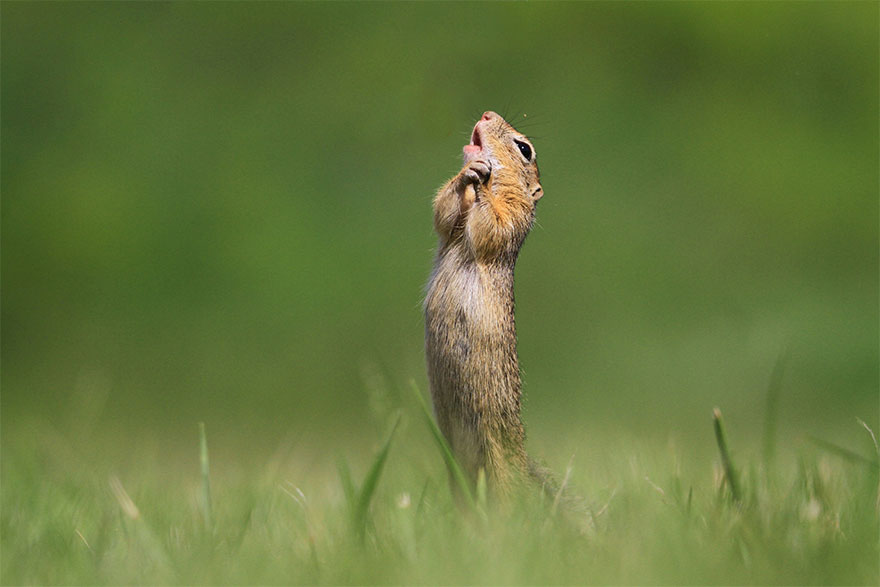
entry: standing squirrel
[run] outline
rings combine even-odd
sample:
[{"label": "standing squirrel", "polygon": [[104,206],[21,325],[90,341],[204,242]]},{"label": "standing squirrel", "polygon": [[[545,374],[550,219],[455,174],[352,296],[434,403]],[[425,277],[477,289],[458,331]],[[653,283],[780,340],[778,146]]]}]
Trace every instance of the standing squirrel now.
[{"label": "standing squirrel", "polygon": [[436,419],[455,456],[472,483],[483,469],[490,489],[500,495],[509,495],[522,480],[540,475],[525,453],[525,433],[521,417],[521,380],[517,354],[514,314],[514,268],[520,248],[533,224],[536,203],[543,195],[534,149],[530,141],[494,112],[488,111],[476,123],[469,143],[463,147],[464,167],[439,190],[433,202],[434,226],[440,240],[425,300],[427,370]]}]

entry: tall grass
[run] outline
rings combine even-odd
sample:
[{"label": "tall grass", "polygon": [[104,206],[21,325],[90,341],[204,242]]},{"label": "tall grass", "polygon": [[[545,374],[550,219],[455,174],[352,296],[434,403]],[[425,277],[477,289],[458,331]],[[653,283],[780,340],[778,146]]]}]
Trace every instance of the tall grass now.
[{"label": "tall grass", "polygon": [[[716,459],[633,439],[594,438],[604,446],[602,466],[580,471],[571,458],[557,493],[549,500],[541,490],[504,504],[492,503],[483,474],[473,487],[465,478],[418,388],[411,382],[412,401],[398,411],[376,410],[388,433],[366,459],[338,458],[335,476],[326,466],[308,467],[302,451],[246,465],[237,451],[241,474],[213,474],[213,494],[205,424],[200,422],[187,467],[143,449],[130,455],[128,471],[116,472],[92,455],[75,453],[59,429],[25,427],[5,433],[0,518],[0,578],[3,584],[287,584],[444,583],[537,584],[560,583],[690,583],[877,584],[880,547],[880,447],[869,424],[857,420],[871,441],[869,454],[815,437],[784,459],[775,454],[775,422],[765,423],[761,460],[733,459],[731,446],[740,444],[736,424],[728,428],[718,407],[711,418],[717,447]],[[585,507],[559,515],[562,491],[583,493]],[[767,393],[778,397],[780,368],[778,364]],[[353,471],[364,470],[360,483]]]},{"label": "tall grass", "polygon": [[[499,508],[487,500],[485,484],[477,483],[473,504],[485,515],[469,515],[457,505],[446,474],[449,458],[442,442],[425,443],[434,430],[420,407],[389,419],[389,432],[366,461],[352,461],[352,469],[365,472],[359,484],[343,459],[335,475],[327,466],[311,467],[307,456],[295,451],[280,462],[243,466],[238,473],[212,470],[213,494],[207,498],[207,450],[204,432],[191,448],[190,471],[146,451],[131,454],[131,466],[107,482],[101,462],[77,459],[53,433],[7,436],[2,463],[1,570],[3,584],[358,584],[387,583],[404,584],[693,583],[876,584],[878,579],[878,458],[845,447],[803,445],[795,458],[778,458],[772,484],[765,469],[739,455],[736,477],[729,457],[684,463],[690,451],[669,451],[668,447],[601,437],[608,448],[602,465],[585,472],[573,464],[565,481],[586,496],[588,524],[578,526],[565,516],[555,516],[553,500],[527,499]],[[736,424],[726,428],[716,413],[722,455],[737,441]]]}]

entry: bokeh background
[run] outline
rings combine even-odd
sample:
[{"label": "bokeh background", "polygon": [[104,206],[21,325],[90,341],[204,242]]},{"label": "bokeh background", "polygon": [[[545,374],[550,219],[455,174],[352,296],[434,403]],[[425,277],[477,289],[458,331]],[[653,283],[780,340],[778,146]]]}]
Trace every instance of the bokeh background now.
[{"label": "bokeh background", "polygon": [[53,429],[71,446],[90,451],[152,443],[161,451],[195,447],[196,421],[206,421],[214,445],[231,447],[224,457],[245,462],[289,439],[318,453],[353,450],[378,438],[370,413],[407,402],[411,379],[425,391],[421,302],[432,259],[431,199],[436,188],[460,169],[461,148],[482,111],[496,110],[534,139],[546,194],[517,266],[517,316],[531,448],[557,465],[588,444],[601,446],[614,432],[711,446],[710,408],[721,405],[740,449],[761,437],[773,365],[785,364],[779,389],[779,438],[783,449],[812,434],[846,446],[865,447],[856,416],[878,428],[878,6],[874,3],[465,4],[3,3],[2,14],[2,438],[5,451],[26,437]]}]

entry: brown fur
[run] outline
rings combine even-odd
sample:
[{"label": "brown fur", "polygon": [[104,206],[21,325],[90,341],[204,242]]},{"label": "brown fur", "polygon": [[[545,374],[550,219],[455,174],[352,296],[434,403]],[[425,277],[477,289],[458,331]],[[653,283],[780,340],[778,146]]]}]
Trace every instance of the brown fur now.
[{"label": "brown fur", "polygon": [[[434,227],[440,239],[425,303],[427,365],[435,414],[439,425],[462,467],[474,482],[480,469],[485,470],[490,489],[505,495],[530,474],[524,445],[525,433],[520,414],[521,382],[517,355],[514,313],[514,268],[518,253],[533,223],[536,201],[543,195],[533,148],[527,139],[495,113],[487,112],[476,125],[472,145],[465,147],[465,167],[440,189],[434,201]],[[530,160],[525,159],[514,139],[528,145],[532,152]]]}]

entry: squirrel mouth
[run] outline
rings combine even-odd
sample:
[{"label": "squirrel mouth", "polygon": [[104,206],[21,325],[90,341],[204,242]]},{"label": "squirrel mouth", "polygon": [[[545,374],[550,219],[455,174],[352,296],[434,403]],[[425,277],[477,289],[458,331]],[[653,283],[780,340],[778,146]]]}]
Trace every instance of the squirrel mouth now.
[{"label": "squirrel mouth", "polygon": [[480,137],[479,125],[475,125],[471,138],[470,144],[479,148],[482,148],[481,135]]},{"label": "squirrel mouth", "polygon": [[482,150],[483,145],[482,144],[481,135],[478,124],[474,128],[471,138],[470,143],[463,148],[464,156],[467,161],[477,156]]}]

